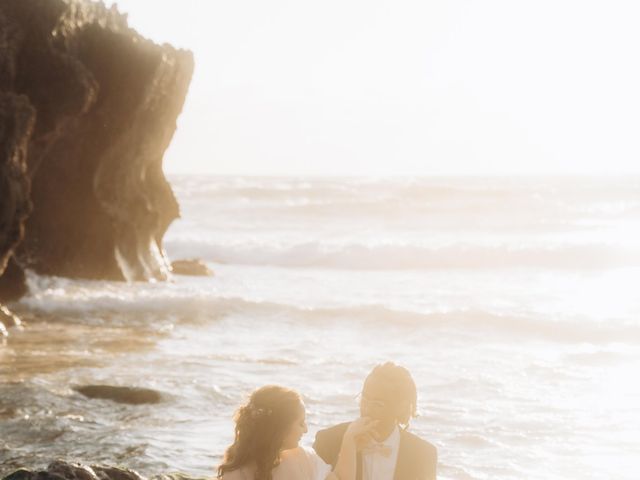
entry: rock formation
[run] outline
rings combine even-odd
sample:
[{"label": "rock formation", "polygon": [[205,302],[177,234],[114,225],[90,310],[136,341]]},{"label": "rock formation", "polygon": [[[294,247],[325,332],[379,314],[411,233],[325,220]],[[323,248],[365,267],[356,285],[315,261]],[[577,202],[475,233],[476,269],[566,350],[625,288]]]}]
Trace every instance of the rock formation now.
[{"label": "rock formation", "polygon": [[169,271],[169,263],[162,249],[162,238],[169,225],[179,214],[178,204],[162,172],[162,157],[172,138],[193,71],[192,53],[148,41],[128,27],[125,15],[112,8],[86,0],[0,0],[0,274],[9,265],[5,278],[0,278],[0,302],[24,294],[24,268],[31,268],[38,273],[88,279],[132,280],[166,279]]},{"label": "rock formation", "polygon": [[46,470],[34,471],[23,469],[18,470],[6,476],[3,480],[145,480],[136,472],[131,470],[121,469],[111,467],[91,466],[86,466],[78,464],[71,464],[60,461],[55,461],[50,464]]},{"label": "rock formation", "polygon": [[[35,111],[28,101],[27,97],[5,92],[0,90],[0,275],[8,268],[12,273],[11,277],[18,275],[19,268],[12,257],[14,249],[18,246],[24,235],[24,223],[31,210],[30,193],[30,181],[27,171],[26,156],[28,140],[32,132],[35,121]],[[18,282],[5,280],[4,299],[11,299],[22,294],[18,278]],[[6,73],[5,59],[0,56],[0,76]],[[0,35],[5,35],[6,31],[2,27],[2,17],[0,17]],[[5,80],[0,77],[0,89]],[[0,45],[4,44],[4,39],[0,39]]]},{"label": "rock formation", "polygon": [[[85,465],[69,463],[62,461],[54,461],[48,466],[46,470],[34,471],[24,469],[20,469],[6,476],[1,480],[145,480],[145,478],[133,470],[109,466],[93,465],[89,466]],[[151,480],[204,480],[206,479],[192,477],[179,473],[161,474],[151,477]]]},{"label": "rock formation", "polygon": [[137,387],[116,386],[108,385],[83,385],[73,387],[74,390],[88,398],[93,399],[104,399],[113,401],[119,403],[135,405],[146,404],[155,404],[161,402],[163,397],[161,393],[152,389]]},{"label": "rock formation", "polygon": [[213,276],[214,272],[207,266],[205,262],[200,259],[194,258],[188,259],[174,260],[171,264],[171,272],[178,275],[199,276]]}]

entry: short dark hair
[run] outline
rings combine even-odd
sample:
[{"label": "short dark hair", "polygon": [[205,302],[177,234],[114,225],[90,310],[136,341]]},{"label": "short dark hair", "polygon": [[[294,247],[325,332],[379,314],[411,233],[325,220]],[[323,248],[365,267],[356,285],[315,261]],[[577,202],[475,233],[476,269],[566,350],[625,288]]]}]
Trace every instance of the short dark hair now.
[{"label": "short dark hair", "polygon": [[393,392],[394,401],[398,404],[409,406],[397,418],[398,423],[406,427],[408,427],[411,418],[416,417],[417,399],[417,390],[416,385],[408,369],[389,361],[384,363],[376,365],[367,377],[365,381],[371,378],[375,378],[388,386],[390,391]]}]

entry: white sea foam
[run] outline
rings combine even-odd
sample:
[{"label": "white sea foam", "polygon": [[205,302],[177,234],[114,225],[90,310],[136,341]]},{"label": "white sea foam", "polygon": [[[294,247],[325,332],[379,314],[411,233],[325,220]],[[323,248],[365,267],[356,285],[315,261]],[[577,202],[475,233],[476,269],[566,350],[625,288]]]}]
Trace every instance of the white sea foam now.
[{"label": "white sea foam", "polygon": [[273,300],[223,296],[195,284],[169,285],[137,284],[133,285],[111,282],[76,282],[29,274],[31,295],[22,301],[18,308],[55,316],[64,323],[102,324],[106,326],[164,324],[168,322],[182,324],[208,323],[227,318],[234,318],[252,322],[279,322],[283,320],[299,324],[317,324],[329,327],[341,324],[364,325],[368,328],[391,325],[411,331],[416,328],[441,329],[452,329],[462,332],[472,331],[565,342],[618,343],[640,343],[640,325],[629,319],[612,319],[606,323],[594,321],[577,314],[560,318],[535,312],[507,314],[498,310],[491,311],[459,306],[443,310],[441,306],[424,307],[418,310],[400,309],[377,303],[336,305],[331,307],[309,306]]},{"label": "white sea foam", "polygon": [[185,258],[198,257],[210,262],[226,264],[276,266],[301,268],[310,267],[364,270],[475,268],[503,268],[520,267],[584,269],[605,268],[640,265],[640,250],[607,244],[563,245],[476,245],[463,242],[448,246],[424,246],[396,243],[342,243],[315,241],[291,244],[258,243],[253,239],[244,243],[220,243],[200,239],[182,240],[173,239],[165,243],[166,250],[175,258]]}]

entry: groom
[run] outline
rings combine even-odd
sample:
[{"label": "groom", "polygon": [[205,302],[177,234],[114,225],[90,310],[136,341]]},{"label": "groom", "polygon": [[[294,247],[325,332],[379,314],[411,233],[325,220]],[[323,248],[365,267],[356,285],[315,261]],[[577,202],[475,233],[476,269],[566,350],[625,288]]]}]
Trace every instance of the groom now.
[{"label": "groom", "polygon": [[[415,384],[408,370],[391,362],[377,365],[365,380],[360,403],[361,416],[368,417],[378,421],[375,433],[358,454],[357,472],[356,480],[436,480],[437,451],[433,445],[408,432],[407,428],[411,417],[415,416],[417,396]],[[344,423],[318,432],[313,447],[318,455],[327,463],[335,466],[344,433],[349,424]]]}]

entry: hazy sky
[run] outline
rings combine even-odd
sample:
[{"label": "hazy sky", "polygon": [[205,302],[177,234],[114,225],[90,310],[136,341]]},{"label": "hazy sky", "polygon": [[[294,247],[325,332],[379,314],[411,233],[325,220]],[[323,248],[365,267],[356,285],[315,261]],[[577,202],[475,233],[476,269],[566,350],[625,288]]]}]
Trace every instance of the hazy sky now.
[{"label": "hazy sky", "polygon": [[172,172],[208,172],[222,174],[321,174],[325,175],[595,173],[640,173],[640,3],[636,0],[430,0],[179,0],[118,0],[119,10],[129,13],[129,24],[146,37],[193,50],[197,67],[175,138],[165,158],[165,170]]}]

